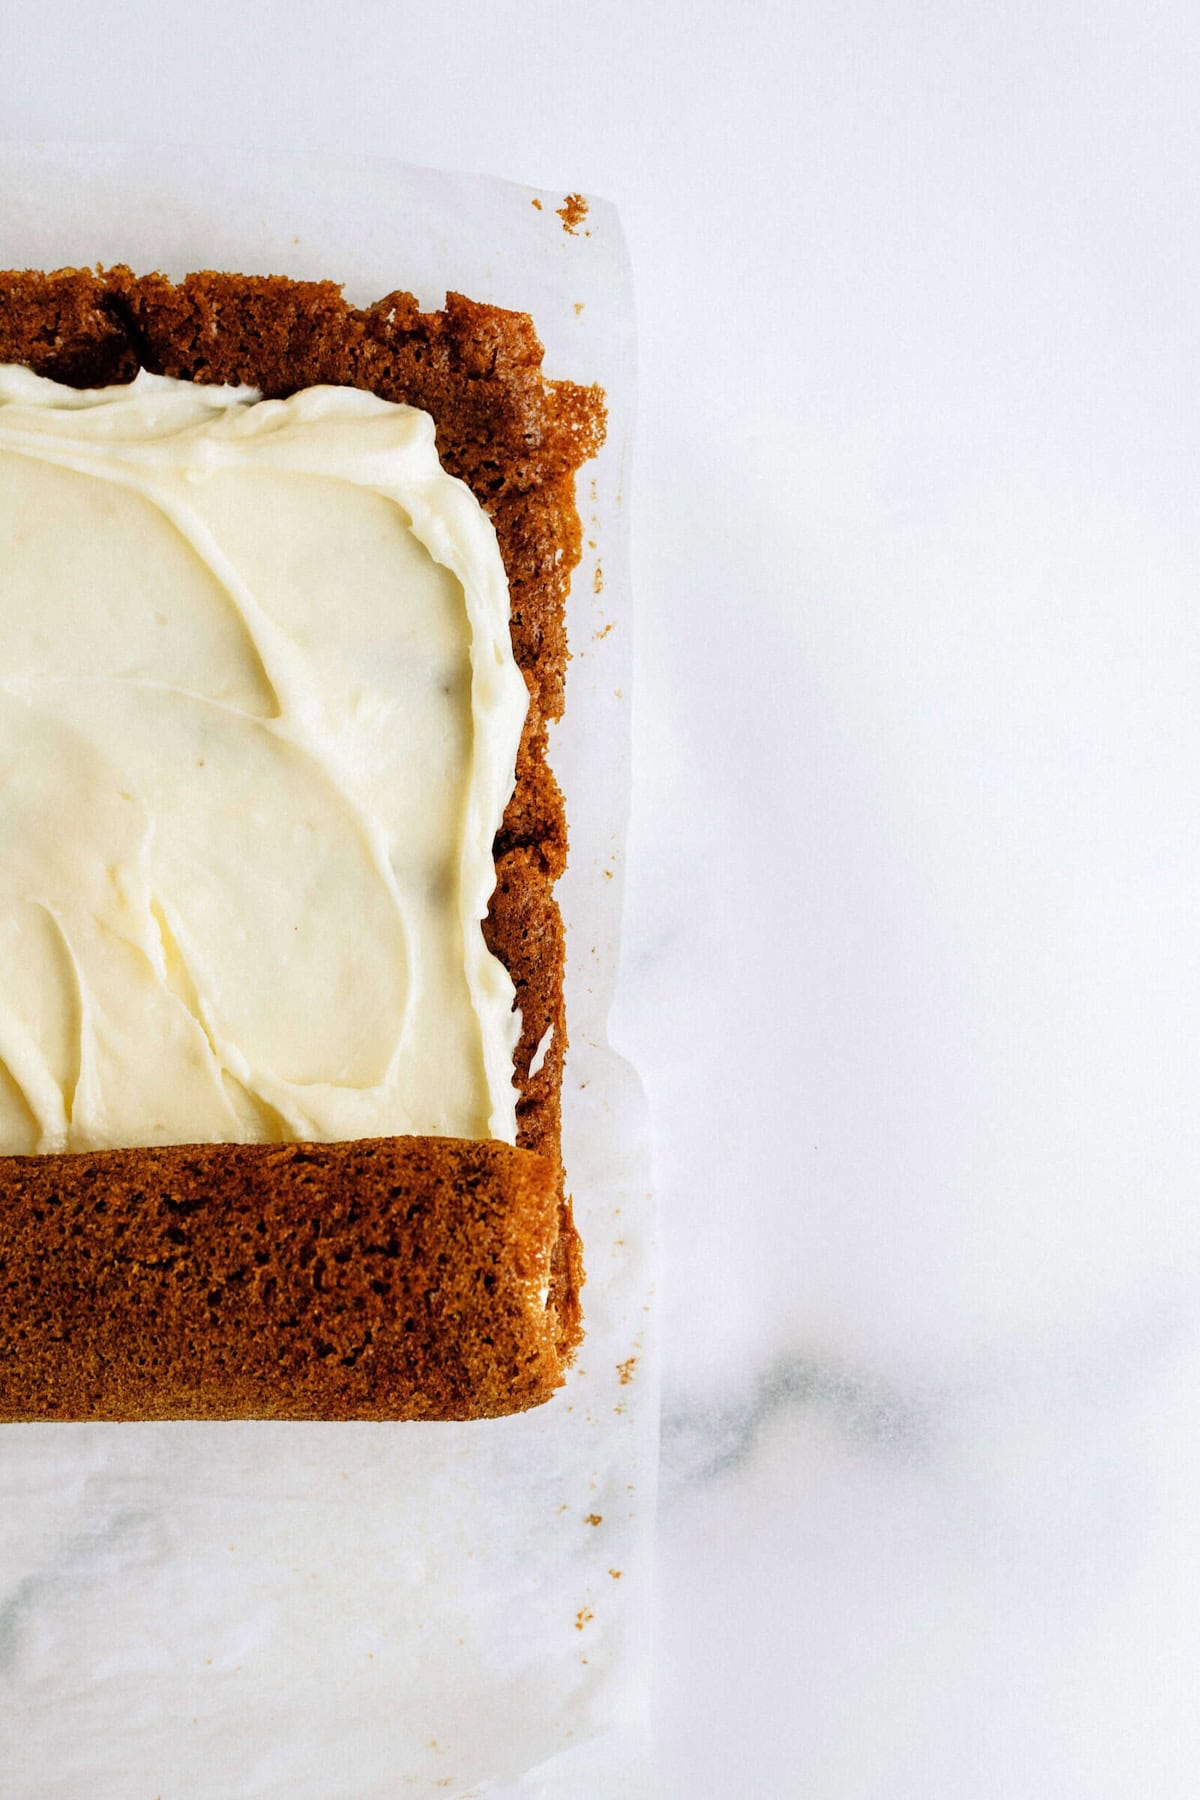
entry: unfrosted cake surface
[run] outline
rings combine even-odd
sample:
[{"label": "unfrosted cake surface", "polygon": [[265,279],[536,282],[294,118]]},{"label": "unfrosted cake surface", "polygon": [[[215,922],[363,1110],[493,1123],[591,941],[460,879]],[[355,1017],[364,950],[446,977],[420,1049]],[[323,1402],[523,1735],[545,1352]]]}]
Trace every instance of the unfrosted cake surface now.
[{"label": "unfrosted cake surface", "polygon": [[[3,1274],[0,1278],[0,1417],[30,1419],[466,1419],[504,1414],[538,1403],[555,1390],[579,1331],[577,1240],[560,1222],[558,1172],[550,1160],[497,1142],[413,1137],[319,1145],[199,1146],[17,1159],[3,1187]],[[559,1261],[556,1297],[547,1305],[554,1255]]]},{"label": "unfrosted cake surface", "polygon": [[[543,378],[540,345],[528,318],[450,295],[443,312],[423,313],[401,292],[362,310],[348,306],[335,284],[205,273],[177,283],[120,269],[0,275],[0,358],[79,387],[131,381],[140,368],[194,382],[247,384],[274,398],[321,384],[359,387],[430,413],[443,466],[466,482],[494,524],[510,586],[512,646],[531,698],[517,759],[517,784],[495,844],[496,886],[485,927],[488,944],[512,977],[522,1018],[515,1060],[518,1147],[423,1137],[302,1145],[126,1150],[0,1160],[0,1249],[15,1247],[0,1273],[0,1417],[474,1417],[514,1410],[544,1400],[560,1381],[579,1334],[579,1247],[563,1185],[559,1138],[564,1021],[562,925],[551,889],[566,860],[562,798],[545,759],[547,724],[561,713],[566,654],[563,603],[581,545],[573,476],[604,434],[599,392]],[[59,1244],[60,1275],[51,1289],[38,1272],[38,1228]],[[391,1209],[421,1232],[379,1238]],[[172,1319],[147,1359],[147,1319]],[[506,1325],[489,1328],[487,1296],[501,1294]],[[318,1251],[325,1220],[336,1221],[334,1260]],[[371,1263],[381,1241],[397,1246],[384,1275]],[[232,1246],[255,1239],[254,1253],[238,1261]]]}]

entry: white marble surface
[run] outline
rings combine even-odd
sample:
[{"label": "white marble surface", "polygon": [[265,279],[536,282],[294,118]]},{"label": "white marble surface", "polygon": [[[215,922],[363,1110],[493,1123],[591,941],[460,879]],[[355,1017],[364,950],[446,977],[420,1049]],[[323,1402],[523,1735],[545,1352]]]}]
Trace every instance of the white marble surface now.
[{"label": "white marble surface", "polygon": [[131,4],[114,20],[51,2],[6,31],[5,131],[192,140],[213,132],[290,149],[324,143],[606,194],[622,209],[639,293],[642,375],[635,499],[637,789],[618,1041],[640,1064],[658,1120],[666,1357],[659,1709],[665,1799],[1185,1800],[1200,1758],[1200,1560],[1193,1523],[1200,1464],[1200,1219],[1197,1142],[1200,459],[1196,337],[1199,21],[1190,5],[940,4],[564,5],[558,0],[429,7],[213,2],[204,9]]}]

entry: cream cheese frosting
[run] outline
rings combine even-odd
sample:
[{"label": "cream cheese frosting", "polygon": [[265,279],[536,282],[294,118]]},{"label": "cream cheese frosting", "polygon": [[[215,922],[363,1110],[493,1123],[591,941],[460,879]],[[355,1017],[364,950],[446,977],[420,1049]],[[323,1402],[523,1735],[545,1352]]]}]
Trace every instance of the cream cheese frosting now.
[{"label": "cream cheese frosting", "polygon": [[469,490],[441,469],[428,415],[349,388],[313,388],[282,401],[140,374],[131,386],[78,392],[11,365],[0,368],[0,1154],[207,1141],[333,1140],[414,1132],[516,1139],[512,1057],[518,1025],[510,976],[485,948],[481,924],[495,880],[492,840],[510,794],[528,694],[511,652],[508,587],[493,528]]}]

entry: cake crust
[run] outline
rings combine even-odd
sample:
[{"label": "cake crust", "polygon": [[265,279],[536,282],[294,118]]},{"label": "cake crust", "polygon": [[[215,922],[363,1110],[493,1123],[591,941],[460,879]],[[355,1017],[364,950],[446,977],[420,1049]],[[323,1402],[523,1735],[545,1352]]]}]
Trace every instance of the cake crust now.
[{"label": "cake crust", "polygon": [[[443,466],[466,482],[492,520],[510,582],[513,650],[531,696],[513,795],[494,845],[497,879],[484,936],[513,978],[523,1026],[515,1055],[518,1145],[472,1144],[469,1182],[459,1141],[415,1138],[300,1146],[210,1146],[38,1158],[0,1157],[0,1418],[200,1417],[467,1418],[523,1409],[553,1393],[579,1339],[580,1249],[561,1168],[564,936],[552,889],[566,862],[563,798],[546,759],[548,725],[561,715],[566,661],[565,598],[582,543],[574,496],[575,472],[603,441],[604,411],[600,390],[544,378],[541,346],[529,317],[450,294],[442,311],[422,313],[411,295],[396,291],[363,310],[348,305],[336,283],[198,272],[177,283],[120,267],[0,273],[0,359],[81,388],[127,382],[142,368],[184,380],[253,385],[270,399],[323,383],[360,387],[431,413]],[[369,1208],[354,1225],[384,1226],[384,1166],[394,1167],[394,1204],[409,1206],[418,1172],[431,1198],[423,1229],[444,1231],[446,1259],[413,1263],[438,1273],[419,1306],[388,1326],[370,1272],[350,1255],[338,1291],[360,1300],[374,1321],[368,1367],[387,1371],[372,1384],[333,1352],[306,1367],[292,1401],[279,1346],[298,1343],[285,1319],[317,1319],[312,1304],[286,1312],[284,1270],[250,1284],[261,1304],[227,1309],[219,1357],[187,1353],[190,1335],[205,1330],[197,1285],[203,1256],[221,1268],[221,1230],[257,1206],[264,1230],[323,1206],[347,1221],[355,1204]],[[546,1320],[520,1314],[526,1355],[513,1337],[489,1346],[483,1302],[498,1218],[527,1253],[542,1224],[551,1193]],[[192,1263],[117,1256],[118,1237],[154,1229],[165,1208],[191,1205],[203,1228],[191,1243]],[[52,1192],[57,1212],[77,1225],[50,1333],[49,1291],[35,1281],[35,1231]],[[175,1363],[158,1335],[159,1376],[138,1373],[146,1318],[163,1309],[177,1321]],[[453,1307],[444,1297],[475,1277],[473,1306]],[[86,1379],[70,1374],[81,1345],[95,1347]],[[453,1229],[454,1205],[470,1198],[470,1232]],[[113,1195],[113,1207],[80,1211],[99,1186]],[[239,1357],[245,1373],[240,1388],[227,1373]]]}]

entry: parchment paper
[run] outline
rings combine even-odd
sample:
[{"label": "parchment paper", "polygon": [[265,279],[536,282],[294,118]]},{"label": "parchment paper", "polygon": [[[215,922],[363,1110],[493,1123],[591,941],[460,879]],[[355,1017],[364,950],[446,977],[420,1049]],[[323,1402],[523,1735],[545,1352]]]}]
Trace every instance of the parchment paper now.
[{"label": "parchment paper", "polygon": [[566,196],[377,161],[303,160],[200,150],[0,146],[0,267],[122,262],[179,276],[197,267],[339,279],[359,304],[401,286],[436,307],[448,288],[532,313],[547,348],[547,373],[603,383],[611,407],[608,446],[579,479],[587,548],[571,594],[568,711],[551,751],[568,800],[573,855],[560,892],[569,931],[568,1003],[572,1045],[564,1097],[564,1151],[587,1256],[587,1343],[565,1389],[551,1405],[523,1417],[468,1426],[235,1424],[12,1426],[0,1429],[0,1789],[7,1800],[306,1800],[530,1796],[591,1800],[648,1794],[645,1725],[649,1545],[656,1443],[645,1115],[635,1075],[606,1045],[605,1023],[615,974],[628,782],[630,627],[625,500],[633,381],[632,306],[626,253],[614,209],[595,200],[572,234],[557,213]]}]

